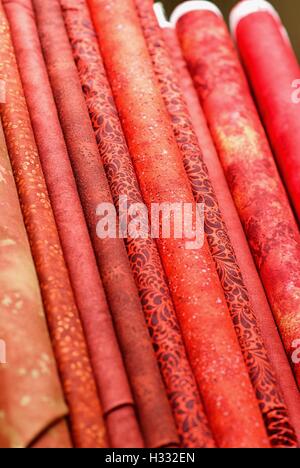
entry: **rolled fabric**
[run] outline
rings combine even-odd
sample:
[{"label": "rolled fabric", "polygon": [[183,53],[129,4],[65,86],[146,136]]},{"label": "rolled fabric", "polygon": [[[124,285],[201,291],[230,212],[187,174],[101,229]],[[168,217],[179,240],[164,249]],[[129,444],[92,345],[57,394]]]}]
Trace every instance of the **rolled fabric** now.
[{"label": "rolled fabric", "polygon": [[224,20],[213,12],[204,10],[190,12],[180,17],[177,23],[177,30],[183,51],[204,109],[218,152],[253,254],[288,355],[300,386],[300,366],[295,356],[300,333],[300,240],[299,231],[271,153],[270,148],[253,102],[246,80]]},{"label": "rolled fabric", "polygon": [[225,295],[227,303],[248,370],[260,405],[271,442],[273,447],[297,446],[297,440],[295,432],[290,423],[287,410],[281,390],[278,384],[276,375],[269,360],[268,355],[244,281],[226,225],[204,160],[202,151],[189,114],[172,61],[154,13],[152,0],[135,0],[146,40],[163,97],[168,111],[170,115],[174,133],[183,158],[185,168],[190,181],[195,199],[197,203],[205,203],[205,226],[208,242]]},{"label": "rolled fabric", "polygon": [[[66,146],[60,125],[55,104],[44,61],[35,22],[31,0],[4,0],[3,3],[9,20],[18,63],[25,94],[52,205],[75,296],[86,337],[108,430],[110,445],[114,447],[138,447],[143,445],[133,406],[133,400],[107,303],[81,205]],[[120,422],[126,425],[121,428],[116,426],[116,418],[111,414],[115,411],[124,412],[124,406],[131,406],[127,410],[127,418],[122,418]],[[118,434],[122,434],[122,440],[117,439]]]},{"label": "rolled fabric", "polygon": [[1,353],[0,358],[0,448],[26,448],[35,440],[40,438],[50,427],[67,414],[67,410],[62,393],[45,318],[36,274],[25,229],[2,127],[0,123],[0,207],[1,213],[0,236],[0,347]]},{"label": "rolled fabric", "polygon": [[58,424],[56,424],[52,427],[44,434],[41,435],[29,448],[36,449],[69,449],[73,448],[67,424],[65,419]]},{"label": "rolled fabric", "polygon": [[118,238],[101,239],[97,234],[98,218],[95,211],[100,203],[113,203],[86,105],[68,37],[66,32],[61,9],[58,0],[34,0],[33,4],[36,12],[37,23],[48,72],[68,150],[97,259],[104,287],[111,310],[129,379],[139,414],[142,431],[148,447],[157,447],[177,444],[178,438],[170,407],[155,358],[134,279],[132,274],[123,240]]},{"label": "rolled fabric", "polygon": [[275,155],[300,223],[300,104],[298,100],[294,101],[292,96],[295,92],[294,83],[300,82],[300,73],[299,64],[291,45],[287,40],[286,33],[278,15],[269,3],[261,0],[253,2],[248,0],[238,4],[231,14],[232,29],[235,35],[240,53],[255,94]]},{"label": "rolled fabric", "polygon": [[[160,237],[157,242],[190,359],[204,402],[214,436],[220,447],[269,447],[263,423],[226,305],[224,295],[206,241],[201,249],[187,248],[186,242],[188,237],[185,232],[181,239]],[[150,210],[152,203],[171,203],[188,204],[195,212],[196,206],[172,129],[154,74],[151,61],[133,1],[111,0],[89,0],[100,46],[129,148],[135,167],[143,196]]]},{"label": "rolled fabric", "polygon": [[[1,3],[0,10],[0,79],[6,82],[6,102],[2,107],[2,118],[5,135],[29,239],[38,275],[54,351],[66,399],[69,407],[73,439],[77,447],[103,447],[106,443],[102,413],[90,364],[84,337],[60,244],[44,178],[26,105],[10,35],[8,22]],[[28,405],[28,399],[26,395],[23,401],[21,398],[21,404]]]},{"label": "rolled fabric", "polygon": [[[180,85],[190,113],[194,128],[200,142],[204,160],[208,168],[210,178],[213,184],[223,217],[230,233],[230,237],[245,284],[249,294],[255,316],[262,334],[271,363],[276,373],[277,380],[282,390],[292,425],[295,428],[298,440],[300,440],[300,395],[288,360],[269,304],[255,265],[248,243],[226,180],[224,172],[220,162],[199,100],[185,61],[183,57],[175,29],[165,20],[162,31],[164,39],[167,45],[177,72]],[[285,428],[283,434],[283,441],[285,437]]]},{"label": "rolled fabric", "polygon": [[[151,337],[172,408],[182,446],[208,448],[214,445],[201,402],[197,385],[188,361],[179,326],[160,259],[154,241],[149,239],[127,237],[125,241],[129,258],[140,296]],[[115,205],[118,207],[120,197],[126,197],[128,206],[143,202],[129,152],[115,106],[111,89],[106,74],[88,8],[85,0],[60,0],[68,33],[73,49],[73,53],[93,125]]]}]

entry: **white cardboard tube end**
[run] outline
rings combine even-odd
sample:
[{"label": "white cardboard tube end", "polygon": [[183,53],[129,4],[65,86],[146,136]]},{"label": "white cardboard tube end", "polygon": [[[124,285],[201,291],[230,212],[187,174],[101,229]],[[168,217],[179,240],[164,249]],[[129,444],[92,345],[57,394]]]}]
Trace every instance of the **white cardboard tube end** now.
[{"label": "white cardboard tube end", "polygon": [[193,11],[210,11],[214,13],[218,16],[223,17],[223,16],[219,8],[213,3],[209,1],[191,0],[183,3],[176,7],[171,16],[170,20],[171,24],[175,27],[180,18],[186,14]]},{"label": "white cardboard tube end", "polygon": [[230,28],[233,35],[235,36],[238,25],[241,20],[247,16],[254,13],[264,11],[270,13],[277,21],[281,21],[278,13],[274,7],[268,1],[264,0],[243,0],[235,6],[231,12],[230,17]]},{"label": "white cardboard tube end", "polygon": [[163,3],[159,2],[155,2],[153,7],[156,17],[161,28],[172,28],[172,26],[171,22],[167,20],[165,10]]}]

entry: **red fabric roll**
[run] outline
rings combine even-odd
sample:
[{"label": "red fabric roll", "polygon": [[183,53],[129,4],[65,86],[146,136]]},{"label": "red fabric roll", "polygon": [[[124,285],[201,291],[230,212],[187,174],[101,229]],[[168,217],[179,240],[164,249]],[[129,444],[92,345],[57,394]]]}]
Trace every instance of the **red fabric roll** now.
[{"label": "red fabric roll", "polygon": [[70,412],[72,430],[74,441],[78,447],[103,447],[106,443],[102,412],[96,390],[85,342],[61,248],[59,239],[37,150],[11,41],[8,23],[2,5],[0,5],[0,36],[1,40],[0,57],[0,79],[6,81],[6,102],[2,107],[2,118],[5,134],[25,222],[37,270],[55,354]]},{"label": "red fabric roll", "polygon": [[255,93],[260,110],[279,166],[298,217],[300,222],[300,102],[293,100],[293,95],[296,91],[293,85],[300,77],[299,64],[292,48],[284,37],[276,19],[267,11],[253,12],[240,20],[237,26],[236,37],[240,53]]},{"label": "red fabric roll", "polygon": [[154,13],[152,0],[135,0],[154,68],[158,78],[162,95],[171,118],[173,129],[193,191],[196,202],[204,202],[206,206],[205,217],[205,228],[209,245],[224,292],[227,303],[248,370],[264,417],[269,436],[274,447],[297,446],[297,441],[294,429],[290,425],[287,409],[273,369],[270,363],[264,343],[241,272],[217,199],[189,113],[181,91],[175,70]]},{"label": "red fabric roll", "polygon": [[189,110],[194,127],[203,152],[204,160],[208,168],[210,177],[214,187],[224,220],[230,232],[230,237],[251,301],[267,350],[270,360],[275,372],[286,402],[291,423],[295,428],[298,440],[300,440],[300,396],[277,328],[260,279],[242,226],[227,183],[223,169],[220,162],[202,109],[192,80],[183,57],[175,29],[168,27],[163,27],[162,32],[170,52],[175,67],[177,71],[180,85]]},{"label": "red fabric roll", "polygon": [[[67,150],[57,114],[37,32],[31,0],[3,0],[10,25],[25,94],[51,201],[71,279],[75,296],[84,328],[103,409],[110,438],[110,445],[114,447],[137,447],[143,445],[133,408],[128,409],[128,418],[121,421],[126,426],[118,429],[112,422],[112,413],[127,405],[132,406],[133,401],[127,378],[101,281],[75,182]],[[121,431],[126,438],[119,439],[115,437]]]},{"label": "red fabric roll", "polygon": [[33,0],[36,12],[38,27],[51,84],[80,195],[88,224],[104,286],[115,324],[127,371],[138,410],[143,433],[148,447],[157,447],[178,443],[177,433],[171,411],[159,372],[133,276],[130,268],[124,243],[121,239],[99,239],[96,231],[98,219],[95,211],[100,203],[113,203],[85,102],[59,4],[58,0]]},{"label": "red fabric roll", "polygon": [[234,47],[223,19],[210,11],[193,11],[180,18],[177,28],[184,54],[188,64],[203,107],[240,216],[245,230],[287,352],[293,366],[298,383],[300,386],[300,365],[294,357],[300,334],[300,239],[299,232],[280,179],[265,135]]},{"label": "red fabric roll", "polygon": [[[181,239],[158,239],[158,246],[165,269],[187,348],[194,372],[202,394],[213,432],[220,447],[267,447],[268,443],[264,427],[229,315],[222,289],[206,242],[201,249],[186,249],[187,236]],[[187,203],[195,210],[196,206],[160,92],[152,68],[152,66],[133,1],[111,0],[88,0],[99,38],[100,46],[123,126],[145,201],[150,209],[152,203]]]},{"label": "red fabric roll", "polygon": [[[132,270],[139,290],[144,312],[156,354],[164,380],[181,439],[181,445],[185,447],[213,447],[214,443],[209,430],[197,387],[186,353],[177,319],[157,249],[153,240],[129,237],[125,239]],[[106,74],[88,9],[85,0],[60,0],[66,25],[86,100],[97,139],[99,151],[101,155],[116,207],[121,196],[126,196],[129,207],[136,203],[143,203],[133,166],[114,103],[112,93]]]}]

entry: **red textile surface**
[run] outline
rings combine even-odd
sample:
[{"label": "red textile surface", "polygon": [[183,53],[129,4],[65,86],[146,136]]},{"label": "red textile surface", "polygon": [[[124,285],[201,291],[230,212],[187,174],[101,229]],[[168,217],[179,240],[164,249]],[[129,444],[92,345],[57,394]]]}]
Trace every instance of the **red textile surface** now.
[{"label": "red textile surface", "polygon": [[[202,249],[194,250],[186,249],[185,239],[165,239],[159,238],[158,244],[193,369],[202,394],[213,431],[218,443],[222,447],[267,447],[268,444],[263,424],[226,305],[223,293],[207,244]],[[155,77],[134,4],[131,0],[124,2],[120,0],[89,0],[93,18],[99,38],[99,42],[123,127],[138,176],[143,196],[149,208],[153,202],[188,203],[195,209],[194,200],[181,158]]]},{"label": "red textile surface", "polygon": [[293,358],[296,342],[300,335],[300,240],[299,231],[289,205],[288,200],[280,179],[266,138],[235,50],[224,21],[215,14],[206,11],[189,13],[180,19],[177,28],[182,48],[205,112],[230,187],[251,248],[288,355],[292,363],[298,383],[300,385],[300,365]]},{"label": "red textile surface", "polygon": [[127,405],[132,406],[133,401],[127,378],[101,281],[75,182],[67,150],[58,117],[36,28],[31,0],[4,0],[4,4],[12,31],[14,44],[26,98],[54,213],[74,292],[86,336],[95,375],[106,420],[111,447],[134,447],[142,444],[133,407],[128,411],[128,419],[121,420],[125,427],[120,430],[128,437],[117,440],[116,435],[121,431],[112,423],[112,413]]},{"label": "red textile surface", "polygon": [[11,41],[8,23],[2,5],[0,5],[0,36],[1,40],[0,57],[0,79],[6,81],[6,102],[2,107],[2,119],[7,143],[25,222],[39,279],[54,350],[67,402],[69,406],[73,438],[78,447],[102,447],[106,444],[102,413],[98,398],[83,334],[60,244],[44,178],[41,168],[38,154]]},{"label": "red textile surface", "polygon": [[148,447],[157,447],[177,443],[177,434],[171,411],[161,379],[145,321],[137,290],[128,260],[123,240],[107,238],[103,240],[98,237],[96,231],[98,219],[96,213],[97,206],[101,203],[113,203],[82,91],[68,38],[65,29],[61,9],[57,0],[34,0],[33,4],[36,12],[37,22],[43,50],[54,95],[82,203],[88,224],[105,290],[114,321],[118,337],[139,415],[141,426]]}]

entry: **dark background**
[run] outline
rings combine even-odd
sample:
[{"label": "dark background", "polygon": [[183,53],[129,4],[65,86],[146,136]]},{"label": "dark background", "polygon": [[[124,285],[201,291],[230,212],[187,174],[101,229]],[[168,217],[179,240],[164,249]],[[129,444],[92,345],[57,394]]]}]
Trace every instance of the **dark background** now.
[{"label": "dark background", "polygon": [[[270,3],[272,3],[279,13],[289,33],[295,49],[298,55],[299,60],[300,58],[300,0],[271,0]],[[228,19],[228,15],[231,9],[239,1],[235,0],[214,0],[214,2],[222,11],[226,19]],[[179,0],[162,0],[162,3],[164,3],[167,13],[170,14],[177,4],[182,2]]]}]

